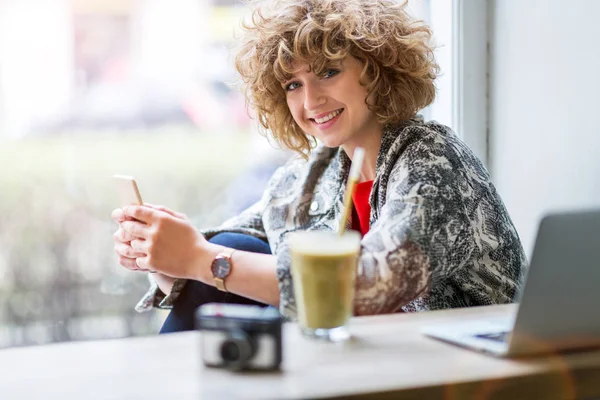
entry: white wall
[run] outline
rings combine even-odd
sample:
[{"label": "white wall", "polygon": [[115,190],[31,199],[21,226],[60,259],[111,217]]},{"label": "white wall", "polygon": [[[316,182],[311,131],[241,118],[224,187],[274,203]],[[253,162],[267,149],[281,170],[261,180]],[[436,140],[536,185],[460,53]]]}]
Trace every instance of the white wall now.
[{"label": "white wall", "polygon": [[538,221],[543,212],[553,209],[600,207],[600,25],[597,20],[600,13],[600,1],[586,0],[492,0],[490,18],[490,92],[489,107],[490,129],[489,166],[496,185],[509,210],[523,241],[527,254],[531,254]]}]

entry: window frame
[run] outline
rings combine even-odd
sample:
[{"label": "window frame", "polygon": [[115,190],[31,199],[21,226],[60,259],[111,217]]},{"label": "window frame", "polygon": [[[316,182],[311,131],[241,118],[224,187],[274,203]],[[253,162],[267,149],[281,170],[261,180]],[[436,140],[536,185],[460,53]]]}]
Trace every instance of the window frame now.
[{"label": "window frame", "polygon": [[489,84],[488,69],[489,61],[489,31],[488,0],[452,0],[453,41],[452,94],[452,127],[479,158],[487,168],[489,164]]},{"label": "window frame", "polygon": [[[488,0],[409,0],[409,7],[432,28],[437,60],[442,70],[437,79],[438,94],[435,101],[420,112],[427,119],[432,119],[450,126],[467,144],[486,167],[489,161],[488,96],[489,89],[488,78],[488,41],[489,35]],[[445,39],[440,41],[441,36]]]}]

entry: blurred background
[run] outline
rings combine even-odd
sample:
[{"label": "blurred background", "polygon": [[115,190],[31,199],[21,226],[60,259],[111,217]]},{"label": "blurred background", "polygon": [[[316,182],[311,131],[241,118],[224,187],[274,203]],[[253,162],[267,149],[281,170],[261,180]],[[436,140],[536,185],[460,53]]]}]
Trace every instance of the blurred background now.
[{"label": "blurred background", "polygon": [[0,3],[0,346],[38,344],[58,341],[143,335],[157,332],[166,314],[160,311],[137,314],[132,308],[147,288],[147,277],[119,268],[112,247],[112,235],[117,226],[110,219],[111,210],[119,206],[111,176],[116,173],[136,176],[144,200],[185,212],[200,228],[215,225],[255,201],[271,173],[289,154],[274,149],[256,131],[256,125],[247,114],[242,95],[231,88],[236,81],[231,54],[235,30],[247,9],[234,1],[155,0],[5,0]]},{"label": "blurred background", "polygon": [[[257,131],[256,122],[248,115],[232,63],[241,20],[248,14],[248,7],[238,0],[0,0],[0,347],[39,344],[72,340],[122,337],[157,333],[167,312],[160,310],[139,314],[132,308],[147,289],[147,276],[118,267],[111,237],[117,226],[110,219],[111,210],[119,206],[111,176],[116,173],[136,176],[143,200],[184,212],[201,228],[216,225],[257,200],[270,174],[291,155],[272,146]],[[428,1],[413,0],[410,11],[423,18],[429,18]],[[447,53],[447,48],[441,47],[440,57]]]},{"label": "blurred background", "polygon": [[[144,200],[183,212],[200,228],[216,225],[256,201],[272,171],[290,155],[271,146],[248,115],[241,94],[232,89],[237,80],[233,65],[237,27],[249,10],[237,0],[0,0],[0,347],[155,334],[167,314],[159,309],[138,315],[132,308],[147,289],[146,276],[119,268],[113,251],[111,210],[119,206],[111,176],[118,173],[136,176]],[[600,1],[590,0],[438,0],[410,0],[410,12],[432,25],[442,74],[437,82],[438,94],[434,104],[422,111],[425,117],[451,126],[486,164],[522,238],[527,254],[531,253],[539,219],[547,210],[596,207],[600,205],[600,117],[597,95],[600,90],[600,52],[598,48]]]}]

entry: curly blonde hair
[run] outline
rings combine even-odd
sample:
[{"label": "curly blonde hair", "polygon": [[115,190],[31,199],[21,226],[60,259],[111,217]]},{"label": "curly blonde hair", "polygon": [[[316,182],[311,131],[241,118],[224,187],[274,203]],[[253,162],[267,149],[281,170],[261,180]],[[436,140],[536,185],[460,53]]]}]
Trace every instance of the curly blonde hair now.
[{"label": "curly blonde hair", "polygon": [[313,72],[320,75],[332,62],[338,62],[351,55],[365,64],[359,81],[367,88],[366,104],[383,126],[396,123],[410,118],[434,100],[435,94],[434,82],[439,70],[434,58],[430,29],[422,22],[414,19],[405,11],[407,1],[401,4],[392,0],[269,0],[265,1],[250,1],[255,7],[250,21],[242,24],[246,35],[235,60],[235,65],[244,83],[247,104],[254,108],[260,123],[278,143],[305,156],[309,153],[314,143],[295,122],[287,105],[285,91],[280,84],[290,78],[294,63],[307,63]]}]

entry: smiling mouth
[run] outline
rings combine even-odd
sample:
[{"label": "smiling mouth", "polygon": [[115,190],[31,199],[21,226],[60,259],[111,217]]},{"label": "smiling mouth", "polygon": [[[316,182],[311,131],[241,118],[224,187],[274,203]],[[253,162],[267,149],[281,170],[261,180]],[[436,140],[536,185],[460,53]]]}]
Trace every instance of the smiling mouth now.
[{"label": "smiling mouth", "polygon": [[310,120],[318,124],[323,124],[331,120],[341,114],[344,110],[343,108],[339,109],[331,112],[327,115],[325,117],[314,119],[316,118],[310,118]]}]

